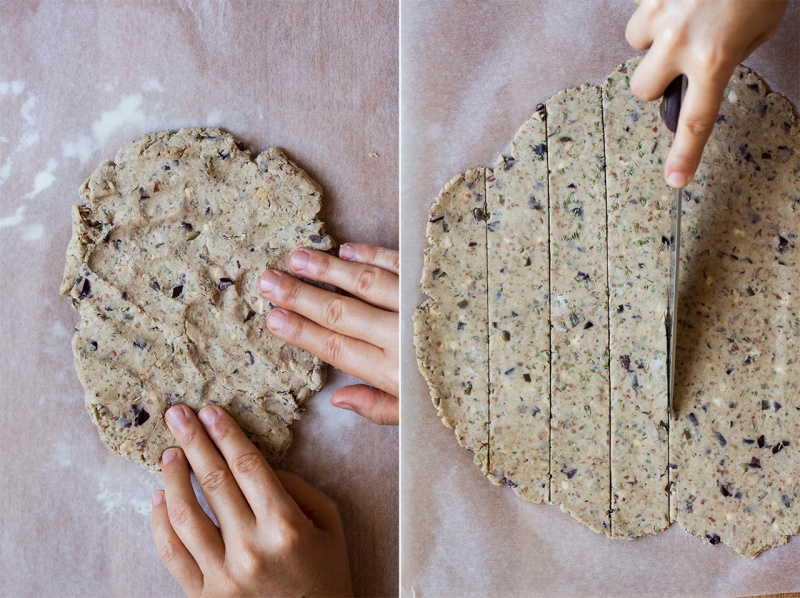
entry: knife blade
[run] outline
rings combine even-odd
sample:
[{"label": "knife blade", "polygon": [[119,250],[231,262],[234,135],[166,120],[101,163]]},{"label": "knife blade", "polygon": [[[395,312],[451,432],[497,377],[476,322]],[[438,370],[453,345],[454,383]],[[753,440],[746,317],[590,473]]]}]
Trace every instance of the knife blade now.
[{"label": "knife blade", "polygon": [[[668,378],[668,412],[672,414],[674,399],[674,390],[678,296],[678,290],[680,263],[681,216],[683,191],[679,188],[675,188],[673,194],[673,199],[670,211],[671,223],[671,231],[669,239],[670,257],[670,269],[668,295],[667,318],[666,324],[668,349],[667,354]],[[660,108],[660,114],[667,128],[674,133],[677,131],[680,109],[687,83],[686,77],[682,75],[672,81],[665,91]]]},{"label": "knife blade", "polygon": [[680,262],[680,230],[682,199],[682,189],[674,189],[674,194],[671,211],[670,258],[670,268],[667,321],[668,352],[667,356],[668,364],[668,408],[672,414],[674,391],[677,319],[678,293]]}]

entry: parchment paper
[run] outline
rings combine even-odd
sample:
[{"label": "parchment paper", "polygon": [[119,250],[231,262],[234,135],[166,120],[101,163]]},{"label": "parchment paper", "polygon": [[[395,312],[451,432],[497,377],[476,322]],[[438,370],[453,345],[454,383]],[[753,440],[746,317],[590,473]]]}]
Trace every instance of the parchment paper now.
[{"label": "parchment paper", "polygon": [[[629,542],[612,540],[593,532],[553,506],[526,504],[508,488],[491,486],[472,462],[472,455],[458,445],[452,431],[442,427],[414,361],[411,313],[423,298],[419,290],[427,211],[441,188],[453,175],[475,166],[490,166],[534,108],[559,90],[586,82],[597,84],[634,53],[624,39],[625,24],[635,8],[633,1],[546,0],[522,2],[485,2],[405,0],[401,12],[401,169],[403,286],[402,343],[403,386],[401,446],[402,562],[401,585],[403,596],[594,596],[598,595],[663,596],[727,596],[800,590],[800,537],[751,561],[721,545],[712,547],[675,526],[656,536]],[[800,3],[793,2],[777,36],[744,63],[764,77],[773,90],[783,93],[796,105],[800,102]]]},{"label": "parchment paper", "polygon": [[[398,92],[398,8],[393,0],[226,2],[16,2],[0,2],[0,356],[0,596],[178,596],[183,594],[159,560],[149,534],[150,497],[162,480],[110,452],[102,443],[83,406],[83,390],[73,369],[70,336],[79,316],[58,292],[70,230],[70,206],[79,201],[78,187],[104,159],[112,159],[119,147],[147,132],[191,126],[220,125],[245,142],[254,155],[277,144],[325,188],[322,217],[337,242],[360,241],[398,247]],[[361,595],[396,595],[398,574],[398,428],[377,426],[327,403],[334,388],[354,381],[345,375],[332,375],[327,389],[309,401],[306,414],[295,426],[295,441],[285,465],[332,496],[342,508],[356,592]]]}]

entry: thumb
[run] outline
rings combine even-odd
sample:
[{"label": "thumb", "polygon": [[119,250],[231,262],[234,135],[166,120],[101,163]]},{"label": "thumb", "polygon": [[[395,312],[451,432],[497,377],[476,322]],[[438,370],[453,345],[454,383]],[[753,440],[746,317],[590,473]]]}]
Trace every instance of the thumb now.
[{"label": "thumb", "polygon": [[351,410],[375,423],[397,425],[399,421],[399,402],[397,397],[379,389],[366,385],[354,385],[337,389],[331,398],[331,404],[336,407]]}]

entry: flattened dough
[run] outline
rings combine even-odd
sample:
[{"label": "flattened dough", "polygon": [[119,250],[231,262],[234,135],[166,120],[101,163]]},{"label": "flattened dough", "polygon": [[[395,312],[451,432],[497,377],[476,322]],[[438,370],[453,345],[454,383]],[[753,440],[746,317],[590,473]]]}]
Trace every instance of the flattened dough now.
[{"label": "flattened dough", "polygon": [[754,556],[770,546],[782,544],[800,529],[800,398],[800,332],[798,236],[800,232],[800,138],[794,109],[782,95],[767,93],[763,82],[748,69],[738,68],[725,93],[723,104],[697,179],[688,187],[684,201],[684,219],[677,360],[676,401],[671,441],[677,519],[683,528],[714,543],[721,541],[747,556]]},{"label": "flattened dough", "polygon": [[543,107],[518,130],[512,145],[512,155],[499,157],[493,172],[487,178],[487,219],[489,300],[490,450],[490,479],[496,483],[505,483],[523,498],[538,503],[549,499],[549,424],[550,420],[549,307],[547,188],[546,128]]},{"label": "flattened dough", "polygon": [[422,286],[429,299],[419,307],[414,316],[416,347],[421,370],[431,389],[432,400],[444,424],[453,429],[460,444],[474,453],[474,460],[485,474],[488,469],[488,327],[486,244],[486,169],[477,168],[455,177],[445,186],[431,210],[427,230],[429,246],[426,250]]},{"label": "flattened dough", "polygon": [[113,162],[104,162],[79,189],[85,204],[72,207],[73,229],[60,293],[70,296],[81,317],[72,340],[76,370],[85,390],[86,406],[106,445],[150,471],[160,471],[160,454],[175,442],[162,417],[171,405],[182,403],[196,410],[209,403],[221,405],[234,417],[271,463],[281,461],[291,442],[290,424],[299,417],[301,404],[324,384],[325,365],[315,357],[278,340],[266,330],[266,316],[272,306],[261,298],[257,280],[266,267],[287,270],[289,254],[300,245],[326,251],[335,245],[316,218],[322,194],[318,185],[275,147],[251,160],[231,136],[218,129],[184,129],[148,134],[122,148]]},{"label": "flattened dough", "polygon": [[606,220],[605,166],[601,94],[597,87],[585,86],[560,92],[547,101],[548,120],[550,213],[551,323],[551,501],[596,531],[607,533],[610,529],[609,366],[608,294]]},{"label": "flattened dough", "polygon": [[[667,305],[671,190],[663,183],[663,166],[672,138],[658,115],[658,102],[642,103],[631,94],[628,83],[639,57],[619,67],[603,86],[563,92],[547,101],[546,121],[529,121],[515,137],[512,157],[499,157],[494,171],[486,170],[487,206],[465,182],[479,179],[480,168],[451,180],[432,209],[422,290],[430,296],[415,317],[416,354],[442,418],[475,453],[482,470],[494,483],[505,482],[527,500],[556,503],[594,529],[625,540],[659,532],[674,521],[712,545],[722,543],[750,557],[800,532],[800,311],[797,307],[800,294],[800,128],[792,106],[747,69],[739,67],[726,90],[715,129],[696,176],[684,197],[674,413],[668,414],[665,316]],[[550,347],[551,367],[539,391],[526,394],[515,374],[544,369],[542,347]],[[534,160],[523,178],[518,166],[535,154],[545,156],[549,171],[546,193],[531,191],[543,179]],[[550,444],[545,445],[529,406],[550,407]],[[587,201],[604,194],[606,223],[601,232],[603,214],[587,210]],[[602,91],[601,147],[597,147],[595,98]],[[549,462],[549,497],[537,486],[543,461]],[[547,218],[536,219],[523,209],[532,194]],[[597,257],[593,261],[583,242],[586,230],[594,232]],[[607,286],[603,289],[602,234],[607,240]],[[457,224],[457,235],[434,227],[450,220]],[[456,280],[439,281],[443,263]],[[546,145],[534,145],[543,124],[547,137]],[[549,331],[541,318],[542,306],[549,306]],[[602,355],[606,355],[607,388],[604,395]],[[468,300],[466,312],[456,311],[462,296]],[[568,339],[573,350],[567,360],[562,350]],[[546,280],[553,292],[540,292]]]},{"label": "flattened dough", "polygon": [[657,102],[646,104],[633,97],[628,81],[638,61],[634,60],[611,75],[603,87],[603,111],[607,166],[610,327],[612,532],[613,537],[636,537],[660,532],[669,525],[668,462],[668,401],[665,316],[667,308],[671,190],[663,183],[663,166],[672,135],[660,119]]}]

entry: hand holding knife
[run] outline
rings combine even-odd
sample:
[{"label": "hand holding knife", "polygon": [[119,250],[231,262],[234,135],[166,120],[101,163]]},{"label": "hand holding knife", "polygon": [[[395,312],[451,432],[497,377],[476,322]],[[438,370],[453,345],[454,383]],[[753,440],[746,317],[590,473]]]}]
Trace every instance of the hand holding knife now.
[{"label": "hand holding knife", "polygon": [[[669,240],[670,252],[670,269],[667,320],[667,334],[668,350],[667,354],[668,368],[668,408],[671,415],[673,405],[675,369],[676,345],[678,284],[680,264],[680,228],[683,190],[675,187],[671,211],[671,232]],[[675,134],[677,130],[681,106],[687,83],[686,77],[682,75],[672,81],[665,90],[660,109],[660,114],[667,128]]]}]

